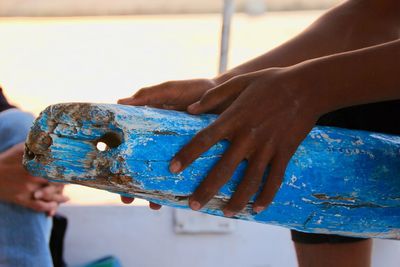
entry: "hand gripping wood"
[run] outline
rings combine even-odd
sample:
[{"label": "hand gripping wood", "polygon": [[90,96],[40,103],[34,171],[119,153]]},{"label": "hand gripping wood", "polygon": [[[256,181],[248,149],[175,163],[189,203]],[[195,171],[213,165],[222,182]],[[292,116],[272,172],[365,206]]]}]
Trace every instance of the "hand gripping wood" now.
[{"label": "hand gripping wood", "polygon": [[[44,110],[35,122],[27,139],[24,163],[30,174],[62,182],[79,184],[110,191],[123,195],[146,199],[164,205],[181,208],[188,208],[188,198],[230,144],[225,140],[215,145],[180,174],[169,173],[169,162],[176,152],[200,130],[216,119],[215,115],[192,116],[187,113],[150,108],[105,104],[72,103],[53,105]],[[234,218],[282,226],[304,232],[338,234],[352,236],[400,239],[400,137],[374,133],[327,127],[315,127],[302,143],[288,165],[282,185],[269,208],[258,215],[252,212],[250,204]],[[246,162],[242,162],[230,180],[201,212],[223,216],[220,209],[226,204],[240,180],[246,167]],[[95,147],[100,142],[107,143],[107,150],[101,151]]]}]

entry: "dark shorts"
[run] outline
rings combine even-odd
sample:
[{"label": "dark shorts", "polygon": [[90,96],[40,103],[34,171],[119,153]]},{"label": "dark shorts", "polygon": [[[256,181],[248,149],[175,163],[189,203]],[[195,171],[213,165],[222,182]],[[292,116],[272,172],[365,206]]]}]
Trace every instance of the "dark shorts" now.
[{"label": "dark shorts", "polygon": [[[370,131],[391,134],[400,135],[400,100],[390,101],[364,105],[356,106],[335,111],[327,114],[323,116],[318,120],[317,125],[338,127],[343,128]],[[291,232],[293,241],[299,243],[311,244],[330,243],[344,243],[355,242],[365,240],[364,238],[356,238],[333,235],[304,233],[293,230]]]}]

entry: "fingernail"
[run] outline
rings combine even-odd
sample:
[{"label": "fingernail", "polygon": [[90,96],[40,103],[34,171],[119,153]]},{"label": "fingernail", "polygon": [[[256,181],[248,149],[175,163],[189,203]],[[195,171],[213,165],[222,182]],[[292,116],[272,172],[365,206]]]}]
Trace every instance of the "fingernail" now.
[{"label": "fingernail", "polygon": [[172,173],[176,173],[180,171],[181,167],[181,163],[179,161],[175,160],[173,160],[170,165],[170,170]]},{"label": "fingernail", "polygon": [[264,209],[265,208],[261,206],[257,206],[253,208],[253,211],[257,213],[259,213],[263,211]]},{"label": "fingernail", "polygon": [[41,191],[35,191],[33,195],[34,199],[39,199],[43,196],[43,192]]},{"label": "fingernail", "polygon": [[191,209],[197,211],[198,209],[199,211],[201,207],[200,203],[196,201],[192,201],[190,204]]},{"label": "fingernail", "polygon": [[224,216],[229,217],[231,217],[235,214],[231,211],[225,210],[227,211],[222,211],[224,212]]}]

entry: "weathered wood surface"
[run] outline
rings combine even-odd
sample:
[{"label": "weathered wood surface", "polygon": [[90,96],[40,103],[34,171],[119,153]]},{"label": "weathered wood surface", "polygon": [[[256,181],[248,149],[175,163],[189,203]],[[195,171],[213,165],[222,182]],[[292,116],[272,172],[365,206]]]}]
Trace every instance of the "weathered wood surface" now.
[{"label": "weathered wood surface", "polygon": [[[28,138],[24,164],[32,174],[63,182],[80,184],[153,201],[160,204],[188,209],[187,199],[218,159],[229,144],[225,142],[218,143],[180,174],[171,174],[168,169],[170,158],[197,132],[216,119],[214,115],[191,116],[185,113],[148,108],[101,104],[60,104],[48,107],[35,122]],[[353,236],[400,239],[400,137],[326,127],[315,127],[303,142],[288,165],[283,184],[269,208],[260,214],[254,214],[249,206],[235,218],[282,226],[306,232],[339,234]],[[242,162],[231,179],[201,212],[222,216],[220,209],[228,200],[240,180],[247,163]],[[96,144],[100,141],[107,143],[111,147],[104,151],[96,150]]]}]

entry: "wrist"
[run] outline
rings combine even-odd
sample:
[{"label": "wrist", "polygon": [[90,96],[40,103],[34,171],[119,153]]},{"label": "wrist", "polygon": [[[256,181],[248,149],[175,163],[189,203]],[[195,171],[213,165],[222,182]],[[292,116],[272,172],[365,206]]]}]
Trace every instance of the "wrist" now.
[{"label": "wrist", "polygon": [[302,106],[304,112],[313,117],[317,118],[333,110],[335,110],[333,102],[334,99],[328,94],[330,88],[325,88],[328,84],[321,79],[321,71],[319,70],[317,65],[312,64],[308,64],[308,61],[300,64],[285,68],[281,70],[282,76],[281,80],[285,88],[292,88],[293,97],[295,102]]}]

